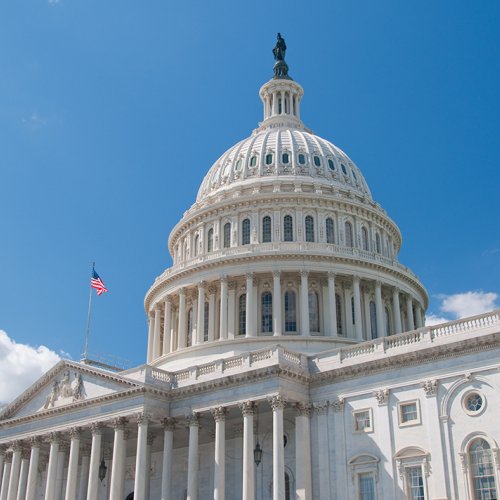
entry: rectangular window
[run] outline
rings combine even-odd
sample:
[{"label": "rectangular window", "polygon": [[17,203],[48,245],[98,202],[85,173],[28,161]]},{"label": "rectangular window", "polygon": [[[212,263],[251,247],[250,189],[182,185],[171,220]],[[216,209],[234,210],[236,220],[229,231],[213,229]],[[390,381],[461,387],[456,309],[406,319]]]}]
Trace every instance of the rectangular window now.
[{"label": "rectangular window", "polygon": [[358,485],[359,497],[358,495],[359,500],[376,500],[375,493],[375,488],[373,474],[371,473],[362,473],[358,475]]},{"label": "rectangular window", "polygon": [[400,426],[404,426],[411,425],[420,424],[421,422],[419,407],[418,401],[411,401],[407,402],[403,402],[398,404],[399,410],[399,422]]},{"label": "rectangular window", "polygon": [[407,487],[407,500],[425,500],[425,492],[422,472],[422,468],[420,465],[418,466],[407,467],[405,471],[406,475]]},{"label": "rectangular window", "polygon": [[371,412],[370,408],[365,410],[355,411],[353,412],[354,424],[354,432],[369,432],[373,431],[372,421],[371,416]]}]

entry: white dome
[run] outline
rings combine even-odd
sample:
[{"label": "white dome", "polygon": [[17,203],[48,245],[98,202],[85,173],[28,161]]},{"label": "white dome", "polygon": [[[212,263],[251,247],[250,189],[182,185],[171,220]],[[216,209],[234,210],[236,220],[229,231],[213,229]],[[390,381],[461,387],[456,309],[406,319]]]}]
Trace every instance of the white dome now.
[{"label": "white dome", "polygon": [[205,177],[198,192],[196,201],[200,202],[211,196],[233,188],[236,184],[267,180],[274,182],[278,179],[289,182],[294,180],[301,181],[306,177],[318,184],[324,184],[356,192],[371,199],[371,193],[363,176],[360,171],[343,151],[328,141],[304,130],[297,128],[260,128],[249,137],[239,142],[224,153],[213,165]]}]

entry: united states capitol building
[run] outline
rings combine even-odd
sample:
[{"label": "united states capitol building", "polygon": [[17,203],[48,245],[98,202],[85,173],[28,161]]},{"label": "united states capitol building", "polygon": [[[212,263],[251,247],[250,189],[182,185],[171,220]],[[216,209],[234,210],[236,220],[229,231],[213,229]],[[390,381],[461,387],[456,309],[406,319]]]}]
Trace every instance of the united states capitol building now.
[{"label": "united states capitol building", "polygon": [[149,324],[146,364],[117,372],[63,359],[0,414],[0,500],[184,500],[287,500],[498,499],[500,479],[500,311],[431,327],[423,326],[429,295],[415,274],[397,259],[402,241],[400,229],[373,197],[361,171],[341,149],[313,133],[301,120],[303,88],[288,75],[283,38],[277,37],[273,78],[260,88],[264,119],[250,135],[226,151],[212,166],[201,183],[196,200],[171,231],[168,244],[174,263],[156,278],[144,298]]}]

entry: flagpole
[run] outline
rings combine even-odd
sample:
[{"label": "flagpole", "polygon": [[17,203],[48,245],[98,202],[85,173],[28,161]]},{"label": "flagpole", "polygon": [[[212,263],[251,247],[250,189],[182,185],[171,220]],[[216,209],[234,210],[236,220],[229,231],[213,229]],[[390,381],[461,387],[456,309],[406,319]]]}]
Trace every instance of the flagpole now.
[{"label": "flagpole", "polygon": [[[86,360],[88,357],[88,347],[90,328],[91,315],[92,299],[92,287],[90,284],[90,293],[89,298],[88,315],[86,333],[85,345],[85,349],[84,356],[83,360]],[[95,262],[93,262],[92,266],[92,270],[91,279],[93,278],[95,266]]]}]

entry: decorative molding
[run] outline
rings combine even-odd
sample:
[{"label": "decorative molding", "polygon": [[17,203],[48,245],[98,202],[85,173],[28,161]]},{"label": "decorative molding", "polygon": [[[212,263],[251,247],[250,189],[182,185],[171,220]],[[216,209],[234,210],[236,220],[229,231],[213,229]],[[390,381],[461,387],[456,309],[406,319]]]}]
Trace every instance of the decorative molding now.
[{"label": "decorative molding", "polygon": [[380,389],[373,392],[373,396],[375,397],[377,401],[379,406],[387,405],[389,400],[390,391],[386,388],[382,388],[384,389]]},{"label": "decorative molding", "polygon": [[279,410],[283,410],[285,408],[287,401],[284,397],[280,395],[276,395],[276,396],[269,397],[267,398],[270,405],[273,411]]},{"label": "decorative molding", "polygon": [[137,425],[139,426],[143,425],[147,426],[151,421],[151,415],[147,414],[149,413],[142,412],[142,413],[137,414],[136,419],[137,417]]},{"label": "decorative molding", "polygon": [[80,440],[81,438],[82,432],[82,428],[78,427],[73,427],[69,429],[69,433],[68,431],[71,440]]},{"label": "decorative molding", "polygon": [[323,415],[327,415],[329,403],[329,401],[322,401],[324,402],[313,403],[313,407],[315,412],[317,416]]},{"label": "decorative molding", "polygon": [[164,429],[164,430],[169,431],[174,431],[176,427],[177,422],[175,418],[171,417],[165,417],[161,422]]},{"label": "decorative molding", "polygon": [[198,427],[200,426],[199,417],[199,413],[195,412],[192,412],[191,414],[186,417],[189,427]]},{"label": "decorative molding", "polygon": [[421,382],[420,385],[423,389],[427,397],[437,396],[438,384],[438,380],[434,379],[430,379]]},{"label": "decorative molding", "polygon": [[252,401],[245,401],[247,402],[239,403],[239,405],[238,405],[244,417],[245,416],[250,416],[254,415],[256,406],[254,402]]},{"label": "decorative molding", "polygon": [[295,409],[296,415],[296,416],[300,417],[304,416],[310,418],[312,413],[312,404],[303,402],[293,403],[293,408]]},{"label": "decorative molding", "polygon": [[345,404],[345,398],[341,396],[338,397],[338,398],[330,402],[330,404],[332,407],[334,412],[341,412],[344,410]]},{"label": "decorative molding", "polygon": [[124,431],[128,423],[128,419],[125,417],[117,417],[111,421],[111,425],[110,425],[115,431],[118,430]]},{"label": "decorative molding", "polygon": [[226,418],[227,412],[227,408],[222,406],[220,407],[213,408],[212,407],[211,412],[216,422],[224,422]]},{"label": "decorative molding", "polygon": [[96,423],[92,423],[90,427],[92,435],[102,435],[104,431],[104,427],[103,423],[99,422],[94,422]]}]

